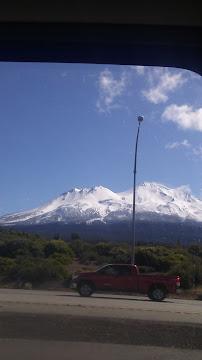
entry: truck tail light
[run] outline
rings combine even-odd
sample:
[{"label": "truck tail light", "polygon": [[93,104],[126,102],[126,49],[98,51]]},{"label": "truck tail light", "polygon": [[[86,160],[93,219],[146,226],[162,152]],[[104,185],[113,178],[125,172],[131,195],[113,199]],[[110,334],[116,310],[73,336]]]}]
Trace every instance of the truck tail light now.
[{"label": "truck tail light", "polygon": [[180,286],[180,278],[181,277],[177,276],[176,281],[176,287],[179,288]]}]

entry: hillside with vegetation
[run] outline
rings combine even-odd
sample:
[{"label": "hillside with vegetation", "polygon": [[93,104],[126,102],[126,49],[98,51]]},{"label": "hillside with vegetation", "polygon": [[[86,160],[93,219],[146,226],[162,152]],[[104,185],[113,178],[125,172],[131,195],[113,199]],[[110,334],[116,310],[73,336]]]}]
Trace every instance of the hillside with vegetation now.
[{"label": "hillside with vegetation", "polygon": [[68,266],[72,261],[74,255],[70,246],[62,240],[50,240],[44,239],[36,235],[12,231],[7,231],[0,229],[0,275],[1,283],[12,283],[20,287],[26,284],[36,285],[49,280],[57,280],[66,279],[69,277]]},{"label": "hillside with vegetation", "polygon": [[[70,241],[64,241],[56,236],[52,239],[43,238],[38,235],[10,230],[0,229],[0,286],[26,287],[30,288],[35,287],[48,281],[55,281],[62,282],[67,286],[71,278],[72,272],[88,269],[94,269],[99,266],[109,263],[130,263],[130,247],[128,243],[102,242],[92,242],[84,241],[76,234],[72,234]],[[159,272],[168,274],[179,275],[182,277],[182,287],[186,289],[202,284],[202,246],[198,245],[192,245],[187,247],[183,247],[178,243],[175,245],[158,245],[138,244],[136,248],[136,262],[139,266],[141,272]]]}]

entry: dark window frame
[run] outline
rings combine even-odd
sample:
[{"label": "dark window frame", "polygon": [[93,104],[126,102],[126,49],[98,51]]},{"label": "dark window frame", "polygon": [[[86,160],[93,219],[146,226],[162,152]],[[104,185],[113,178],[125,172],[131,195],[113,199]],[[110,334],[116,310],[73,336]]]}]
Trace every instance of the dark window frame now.
[{"label": "dark window frame", "polygon": [[114,64],[130,64],[154,66],[167,66],[181,68],[185,68],[202,74],[202,27],[156,25],[94,24],[87,24],[75,23],[71,24],[57,23],[0,23],[0,61],[58,62]]}]

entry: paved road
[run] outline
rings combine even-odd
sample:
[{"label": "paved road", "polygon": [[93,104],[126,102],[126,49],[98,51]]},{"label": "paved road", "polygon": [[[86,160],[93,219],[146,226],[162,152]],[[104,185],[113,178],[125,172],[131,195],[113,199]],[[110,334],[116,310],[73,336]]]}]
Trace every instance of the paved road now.
[{"label": "paved road", "polygon": [[152,302],[145,297],[131,296],[102,295],[98,294],[88,298],[82,298],[73,292],[51,291],[36,291],[0,289],[0,339],[23,339],[36,341],[40,339],[42,341],[88,342],[130,345],[140,345],[194,349],[202,350],[202,302],[196,301],[173,299],[169,299],[160,303]]},{"label": "paved road", "polygon": [[27,360],[46,359],[51,360],[55,359],[66,360],[86,359],[91,360],[121,360],[125,359],[130,360],[162,360],[160,359],[169,360],[190,360],[191,358],[195,360],[201,360],[202,352],[199,350],[187,350],[156,347],[149,347],[125,345],[105,344],[94,343],[74,342],[39,341],[33,340],[18,340],[0,339],[1,358],[4,360]]},{"label": "paved road", "polygon": [[60,314],[86,316],[97,316],[115,318],[146,320],[163,321],[202,324],[202,302],[194,300],[168,299],[160,303],[151,301],[145,297],[108,295],[98,294],[88,298],[83,298],[79,296],[74,292],[48,291],[34,291],[11,289],[0,289],[0,312],[4,312],[43,313]]}]

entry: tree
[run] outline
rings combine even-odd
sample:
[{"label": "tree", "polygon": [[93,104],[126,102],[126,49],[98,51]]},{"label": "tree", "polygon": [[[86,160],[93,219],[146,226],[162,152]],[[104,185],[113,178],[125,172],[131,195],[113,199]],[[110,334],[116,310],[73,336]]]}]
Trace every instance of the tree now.
[{"label": "tree", "polygon": [[67,244],[62,240],[50,240],[45,247],[44,251],[46,256],[47,257],[48,257],[56,253],[58,254],[62,254],[71,257],[69,258],[73,258],[73,254],[72,250],[68,244]]},{"label": "tree", "polygon": [[111,253],[110,252],[112,246],[108,243],[101,242],[95,245],[95,249],[98,254],[98,255],[103,256],[107,256]]}]

